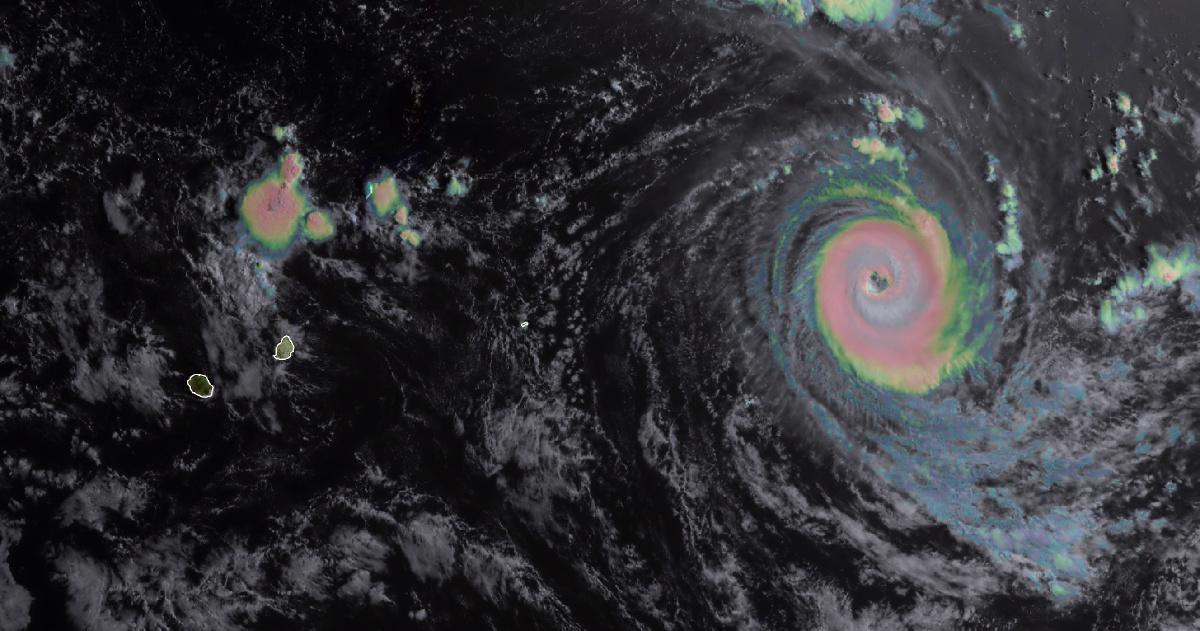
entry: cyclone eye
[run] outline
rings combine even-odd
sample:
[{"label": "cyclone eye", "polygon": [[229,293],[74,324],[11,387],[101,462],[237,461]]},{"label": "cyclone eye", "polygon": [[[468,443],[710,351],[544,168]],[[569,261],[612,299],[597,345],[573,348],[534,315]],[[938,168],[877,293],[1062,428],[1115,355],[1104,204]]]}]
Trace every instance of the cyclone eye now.
[{"label": "cyclone eye", "polygon": [[879,295],[885,292],[891,284],[890,277],[885,269],[881,274],[881,270],[871,270],[864,285],[864,290],[871,295]]}]

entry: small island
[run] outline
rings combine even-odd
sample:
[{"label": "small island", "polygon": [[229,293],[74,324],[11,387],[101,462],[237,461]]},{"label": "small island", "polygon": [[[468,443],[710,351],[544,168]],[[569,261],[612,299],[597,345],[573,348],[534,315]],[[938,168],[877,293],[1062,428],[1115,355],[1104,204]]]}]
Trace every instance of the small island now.
[{"label": "small island", "polygon": [[289,335],[284,335],[275,347],[274,354],[274,359],[281,361],[288,360],[293,356],[295,349],[294,343]]},{"label": "small island", "polygon": [[188,387],[192,394],[201,398],[210,398],[214,392],[214,387],[206,375],[197,373],[189,376],[187,380]]}]

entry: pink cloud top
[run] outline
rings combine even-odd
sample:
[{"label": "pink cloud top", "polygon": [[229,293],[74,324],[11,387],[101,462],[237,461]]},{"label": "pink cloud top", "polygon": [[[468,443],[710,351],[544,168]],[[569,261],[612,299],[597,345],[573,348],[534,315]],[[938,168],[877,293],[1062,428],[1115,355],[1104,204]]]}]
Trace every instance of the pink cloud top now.
[{"label": "pink cloud top", "polygon": [[272,243],[286,241],[294,234],[298,220],[304,209],[304,198],[294,190],[276,178],[270,178],[250,190],[244,202],[243,211],[250,229],[259,237]]},{"label": "pink cloud top", "polygon": [[944,299],[946,273],[938,264],[938,244],[922,223],[917,230],[897,221],[871,219],[857,222],[833,238],[824,249],[824,261],[817,278],[817,296],[819,315],[836,342],[857,368],[889,373],[905,386],[914,387],[936,382],[938,373],[948,360],[949,353],[938,349],[937,339],[946,321],[948,312]]},{"label": "pink cloud top", "polygon": [[286,184],[291,185],[297,182],[301,176],[303,171],[303,163],[302,159],[298,153],[293,152],[285,155],[281,164],[280,171],[282,178]]}]

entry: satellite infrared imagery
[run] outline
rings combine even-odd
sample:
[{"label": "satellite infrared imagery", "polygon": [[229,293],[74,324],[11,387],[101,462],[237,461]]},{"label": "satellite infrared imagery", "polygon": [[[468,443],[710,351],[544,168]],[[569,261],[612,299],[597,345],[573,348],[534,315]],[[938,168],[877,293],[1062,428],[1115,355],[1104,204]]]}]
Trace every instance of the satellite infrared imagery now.
[{"label": "satellite infrared imagery", "polygon": [[455,2],[388,0],[0,0],[0,631],[234,630],[1117,631],[1200,630],[1200,0],[602,0]]}]

